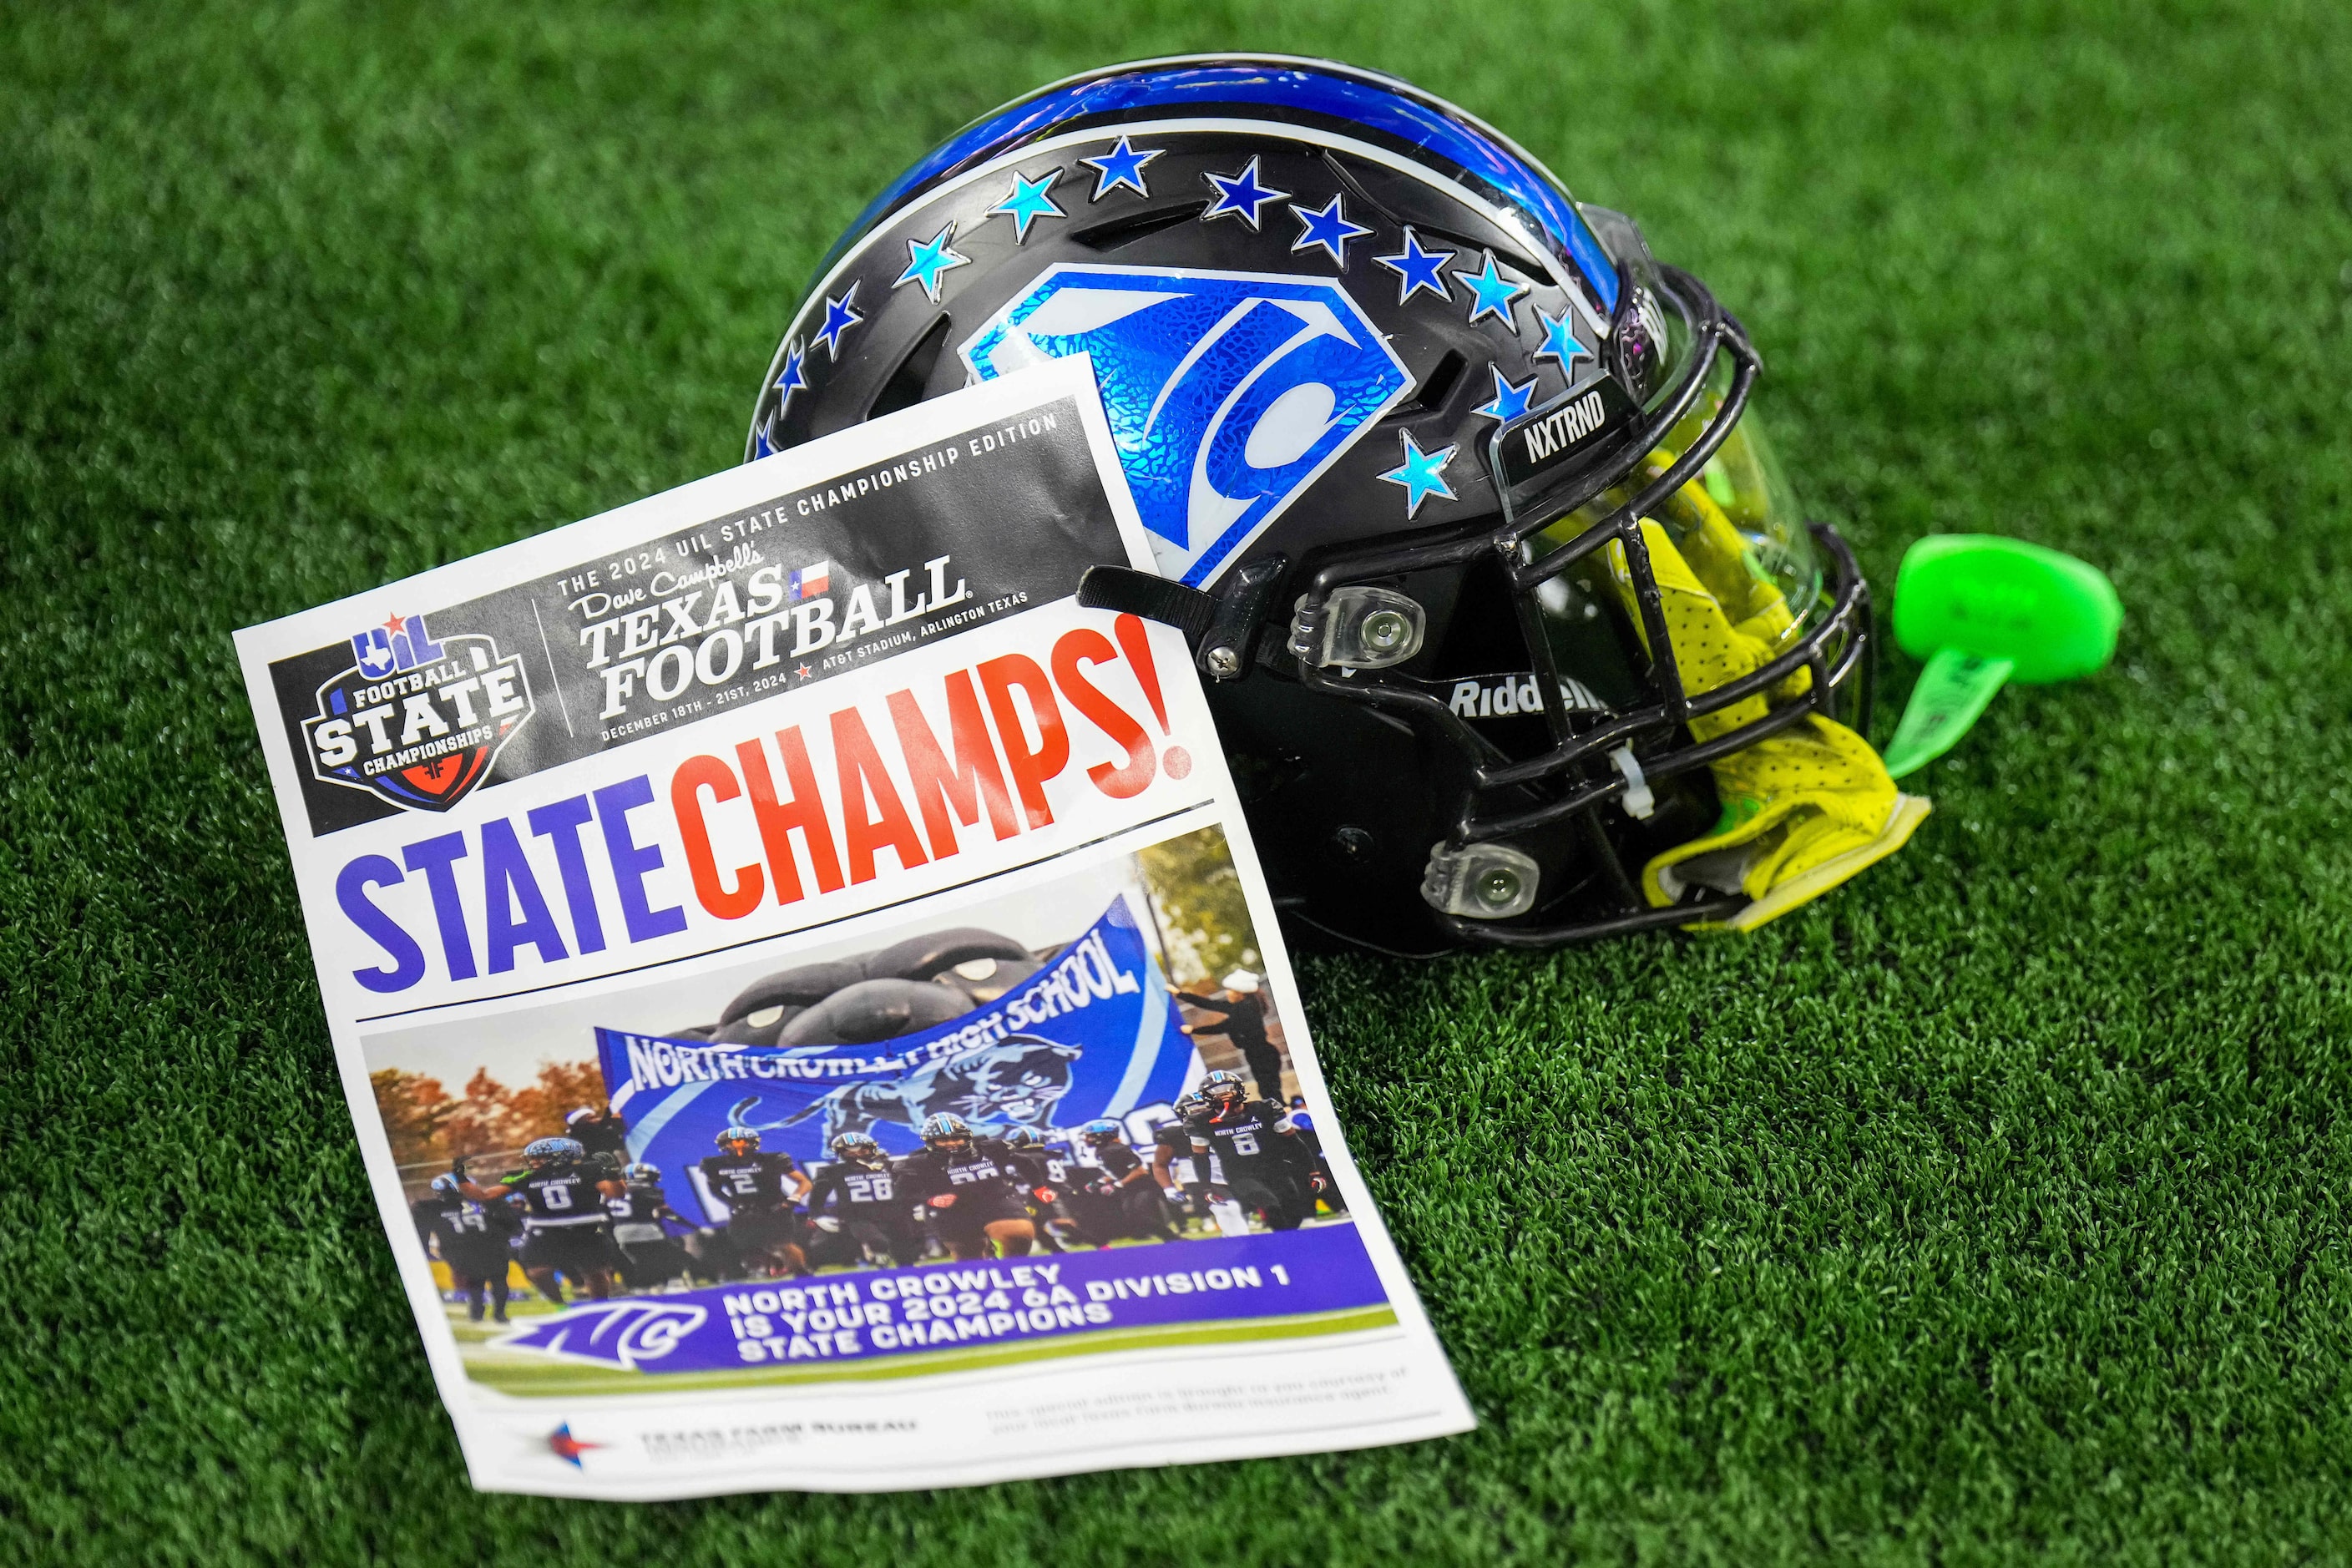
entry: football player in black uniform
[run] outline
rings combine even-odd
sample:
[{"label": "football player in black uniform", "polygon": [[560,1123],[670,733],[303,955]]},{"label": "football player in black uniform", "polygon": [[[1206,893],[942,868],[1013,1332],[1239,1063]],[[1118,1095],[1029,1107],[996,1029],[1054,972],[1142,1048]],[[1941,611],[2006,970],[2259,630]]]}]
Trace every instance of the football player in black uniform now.
[{"label": "football player in black uniform", "polygon": [[[1015,1126],[1003,1138],[1024,1190],[1038,1247],[1050,1254],[1066,1250],[1066,1239],[1075,1236],[1077,1228],[1066,1208],[1076,1163],[1066,1142],[1045,1141],[1031,1128]],[[1038,1202],[1034,1195],[1040,1189],[1055,1192],[1057,1200],[1048,1203]]]},{"label": "football player in black uniform", "polygon": [[484,1318],[486,1291],[493,1321],[506,1323],[509,1297],[509,1266],[513,1255],[509,1241],[521,1226],[520,1218],[507,1203],[486,1205],[467,1200],[460,1190],[460,1178],[452,1173],[436,1177],[430,1193],[412,1205],[412,1217],[421,1237],[450,1269],[454,1289],[467,1296],[469,1320],[479,1322]]},{"label": "football player in black uniform", "polygon": [[1240,1074],[1221,1070],[1206,1075],[1200,1092],[1207,1106],[1187,1121],[1197,1160],[1215,1159],[1223,1188],[1245,1207],[1260,1209],[1272,1230],[1293,1230],[1314,1213],[1311,1156],[1287,1124],[1282,1105],[1271,1100],[1250,1100]]},{"label": "football player in black uniform", "polygon": [[691,1260],[667,1226],[688,1224],[667,1202],[658,1168],[648,1163],[633,1163],[623,1171],[623,1194],[604,1199],[613,1237],[620,1255],[620,1272],[624,1287],[630,1291],[649,1291],[690,1272]]},{"label": "football player in black uniform", "polygon": [[1150,1170],[1128,1144],[1120,1123],[1110,1119],[1097,1119],[1081,1126],[1078,1136],[1095,1158],[1096,1173],[1070,1198],[1087,1240],[1102,1247],[1118,1239],[1173,1240],[1179,1238],[1168,1220],[1164,1199]]},{"label": "football player in black uniform", "polygon": [[725,1230],[739,1268],[802,1276],[810,1271],[802,1246],[800,1219],[795,1206],[810,1193],[811,1181],[790,1152],[761,1151],[761,1132],[747,1126],[727,1126],[717,1136],[721,1153],[702,1159],[698,1165],[709,1192],[729,1209],[730,1217]]},{"label": "football player in black uniform", "polygon": [[590,1159],[576,1140],[556,1137],[538,1140],[525,1148],[526,1169],[481,1184],[461,1177],[458,1189],[463,1195],[486,1205],[518,1196],[524,1205],[524,1243],[520,1260],[527,1278],[555,1306],[562,1307],[566,1300],[557,1277],[559,1270],[597,1300],[608,1299],[612,1268],[616,1259],[602,1200],[625,1191],[617,1172],[605,1161]]},{"label": "football player in black uniform", "polygon": [[1215,1178],[1211,1160],[1195,1157],[1188,1121],[1192,1114],[1207,1110],[1206,1101],[1195,1090],[1180,1097],[1173,1105],[1176,1119],[1156,1129],[1151,1169],[1154,1181],[1183,1214],[1206,1225],[1214,1223],[1208,1207],[1208,1192]]},{"label": "football player in black uniform", "polygon": [[820,1168],[806,1200],[811,1229],[804,1247],[812,1266],[856,1266],[873,1255],[896,1267],[912,1266],[922,1253],[919,1233],[912,1218],[913,1202],[901,1185],[892,1163],[876,1140],[863,1132],[843,1132],[830,1142],[834,1161]]},{"label": "football player in black uniform", "polygon": [[898,1163],[908,1195],[928,1206],[935,1234],[958,1261],[989,1257],[992,1242],[1006,1256],[1026,1256],[1034,1241],[1035,1228],[1025,1206],[1028,1196],[1049,1205],[1058,1196],[1052,1188],[1040,1185],[1024,1191],[1024,1175],[1012,1152],[1002,1141],[979,1138],[966,1120],[950,1112],[927,1116],[919,1130],[925,1147]]}]

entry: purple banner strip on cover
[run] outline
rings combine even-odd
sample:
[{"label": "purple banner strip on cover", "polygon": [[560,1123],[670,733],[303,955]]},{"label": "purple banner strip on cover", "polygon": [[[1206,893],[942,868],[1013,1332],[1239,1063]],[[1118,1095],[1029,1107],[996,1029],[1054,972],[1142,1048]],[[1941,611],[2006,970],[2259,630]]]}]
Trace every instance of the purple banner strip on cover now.
[{"label": "purple banner strip on cover", "polygon": [[985,1261],[873,1270],[578,1304],[499,1341],[502,1348],[542,1351],[649,1373],[701,1372],[791,1363],[872,1360],[963,1344],[1055,1338],[1108,1329],[1287,1316],[1382,1304],[1388,1298],[1351,1222],[1295,1231]]}]

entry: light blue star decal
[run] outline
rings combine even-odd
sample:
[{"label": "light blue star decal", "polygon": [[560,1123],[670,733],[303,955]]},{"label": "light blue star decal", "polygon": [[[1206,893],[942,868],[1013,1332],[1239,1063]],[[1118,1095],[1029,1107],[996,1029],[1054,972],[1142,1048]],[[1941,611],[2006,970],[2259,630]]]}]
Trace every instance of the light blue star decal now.
[{"label": "light blue star decal", "polygon": [[1205,172],[1203,177],[1218,193],[1217,200],[1202,215],[1204,221],[1225,216],[1240,216],[1254,231],[1260,227],[1259,209],[1268,203],[1286,199],[1289,194],[1264,185],[1259,179],[1259,158],[1254,155],[1238,175],[1225,176]]},{"label": "light blue star decal", "polygon": [[1472,414],[1504,423],[1526,414],[1529,406],[1538,378],[1532,375],[1523,384],[1512,384],[1503,374],[1498,365],[1491,365],[1494,384],[1494,395],[1490,401],[1473,409]]},{"label": "light blue star decal", "polygon": [[1423,249],[1410,225],[1404,230],[1404,250],[1392,256],[1376,256],[1373,259],[1397,272],[1400,281],[1399,305],[1408,302],[1416,292],[1425,289],[1450,301],[1450,289],[1440,274],[1441,264],[1452,260],[1456,253],[1450,251],[1431,251]]},{"label": "light blue star decal", "polygon": [[1131,147],[1128,136],[1122,135],[1113,149],[1100,157],[1082,159],[1078,162],[1098,170],[1097,184],[1088,198],[1090,204],[1098,201],[1110,192],[1122,187],[1129,188],[1141,196],[1149,196],[1144,172],[1146,164],[1162,154],[1162,150],[1138,150]]},{"label": "light blue star decal", "polygon": [[940,300],[940,279],[945,271],[969,264],[969,258],[955,251],[948,245],[955,226],[951,221],[928,242],[919,244],[911,239],[907,241],[910,259],[907,268],[892,284],[894,290],[910,281],[919,283],[931,303]]},{"label": "light blue star decal", "polygon": [[1379,476],[1381,479],[1403,486],[1407,492],[1408,520],[1413,517],[1423,501],[1433,495],[1451,501],[1457,498],[1443,478],[1443,471],[1458,448],[1452,445],[1433,453],[1422,452],[1409,431],[1402,433],[1403,461],[1400,467]]},{"label": "light blue star decal", "polygon": [[1032,221],[1041,217],[1066,218],[1067,215],[1052,201],[1048,193],[1064,171],[1056,167],[1034,182],[1014,173],[1013,188],[1003,199],[989,210],[990,215],[1003,214],[1012,217],[1016,224],[1016,244],[1025,243],[1026,232]]},{"label": "light blue star decal", "polygon": [[1485,316],[1494,315],[1516,331],[1511,306],[1516,298],[1529,291],[1529,285],[1511,282],[1499,276],[1492,251],[1486,253],[1484,268],[1478,274],[1458,269],[1452,274],[1472,291],[1473,299],[1468,321],[1474,324]]},{"label": "light blue star decal", "polygon": [[1544,344],[1534,355],[1537,360],[1550,358],[1559,364],[1564,374],[1568,373],[1573,361],[1579,357],[1594,358],[1591,351],[1582,346],[1574,336],[1570,319],[1566,314],[1555,319],[1538,308],[1535,310],[1543,330]]},{"label": "light blue star decal", "polygon": [[788,407],[790,398],[795,391],[806,389],[808,385],[804,372],[805,353],[795,340],[787,343],[783,368],[773,384],[780,395],[776,416],[781,418]]},{"label": "light blue star decal", "polygon": [[850,328],[866,319],[854,308],[854,300],[862,280],[854,280],[846,292],[837,300],[828,296],[825,301],[825,315],[824,323],[812,341],[812,347],[818,342],[825,346],[829,360],[837,360],[840,337]]},{"label": "light blue star decal", "polygon": [[1302,225],[1302,232],[1291,248],[1293,253],[1318,247],[1326,250],[1332,260],[1344,270],[1346,264],[1346,246],[1349,239],[1370,235],[1372,230],[1354,224],[1344,216],[1341,195],[1336,193],[1322,209],[1309,209],[1294,203],[1293,213]]}]

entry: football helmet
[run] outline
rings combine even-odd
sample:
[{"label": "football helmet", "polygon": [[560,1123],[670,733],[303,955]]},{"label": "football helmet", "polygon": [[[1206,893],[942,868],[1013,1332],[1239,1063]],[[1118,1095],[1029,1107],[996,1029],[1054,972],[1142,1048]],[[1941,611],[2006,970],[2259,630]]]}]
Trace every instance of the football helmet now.
[{"label": "football helmet", "polygon": [[879,1144],[869,1133],[846,1131],[835,1135],[829,1142],[829,1150],[836,1158],[858,1163],[869,1163],[881,1160],[885,1154]]},{"label": "football helmet", "polygon": [[1213,1110],[1231,1107],[1244,1102],[1248,1097],[1246,1082],[1240,1074],[1230,1070],[1219,1069],[1207,1074],[1195,1092],[1206,1107]]},{"label": "football helmet", "polygon": [[461,1178],[453,1173],[445,1173],[435,1178],[430,1184],[431,1190],[436,1193],[453,1196],[461,1195],[459,1192]]},{"label": "football helmet", "polygon": [[1181,1094],[1173,1103],[1173,1111],[1180,1120],[1188,1120],[1193,1116],[1207,1114],[1212,1109],[1207,1098],[1196,1089]]},{"label": "football helmet", "polygon": [[1024,1126],[1015,1126],[1006,1132],[1003,1140],[1007,1146],[1016,1151],[1027,1150],[1041,1146],[1042,1142],[1035,1131]]},{"label": "football helmet", "polygon": [[580,1161],[585,1158],[584,1146],[570,1137],[554,1136],[539,1139],[527,1145],[523,1152],[526,1162],[534,1169]]},{"label": "football helmet", "polygon": [[1750,926],[1814,896],[1900,845],[1927,807],[1901,797],[1853,722],[1867,732],[1873,653],[1867,585],[1836,531],[1804,521],[1762,435],[1744,418],[1761,365],[1743,329],[1694,275],[1656,262],[1632,219],[1577,202],[1537,160],[1483,121],[1396,79],[1322,60],[1220,55],[1117,65],[1045,88],[969,125],[898,176],[842,235],[781,340],[752,413],[748,459],[1050,359],[1087,353],[1159,574],[1097,566],[1079,598],[1182,626],[1191,642],[1280,909],[1307,930],[1377,950],[1419,952],[1464,942],[1534,946],[1694,921]]},{"label": "football helmet", "polygon": [[970,1149],[975,1142],[975,1134],[970,1123],[960,1115],[942,1112],[927,1116],[919,1126],[919,1136],[928,1147],[947,1152],[961,1152]]},{"label": "football helmet", "polygon": [[739,1156],[760,1150],[761,1143],[761,1135],[757,1130],[740,1125],[728,1125],[716,1135],[715,1142],[718,1146]]},{"label": "football helmet", "polygon": [[1084,1142],[1093,1147],[1102,1147],[1124,1139],[1124,1131],[1118,1121],[1106,1118],[1090,1120],[1077,1130]]},{"label": "football helmet", "polygon": [[626,1166],[623,1173],[625,1182],[640,1184],[658,1184],[663,1174],[658,1167],[649,1163],[636,1163]]}]

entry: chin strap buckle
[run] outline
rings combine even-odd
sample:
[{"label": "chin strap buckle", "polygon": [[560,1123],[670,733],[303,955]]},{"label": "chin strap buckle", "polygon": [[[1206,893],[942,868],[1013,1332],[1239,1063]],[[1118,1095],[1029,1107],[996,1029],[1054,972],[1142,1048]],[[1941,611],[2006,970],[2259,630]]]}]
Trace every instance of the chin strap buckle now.
[{"label": "chin strap buckle", "polygon": [[1245,677],[1251,666],[1257,635],[1267,605],[1287,567],[1286,557],[1276,554],[1234,569],[1213,595],[1150,573],[1110,564],[1089,567],[1078,584],[1077,600],[1083,607],[1130,614],[1175,626],[1184,634],[1202,674],[1213,682],[1230,682]]},{"label": "chin strap buckle", "polygon": [[1607,754],[1626,781],[1627,787],[1620,801],[1627,814],[1637,820],[1647,820],[1655,814],[1655,800],[1643,771],[1629,744],[1618,748]]}]

